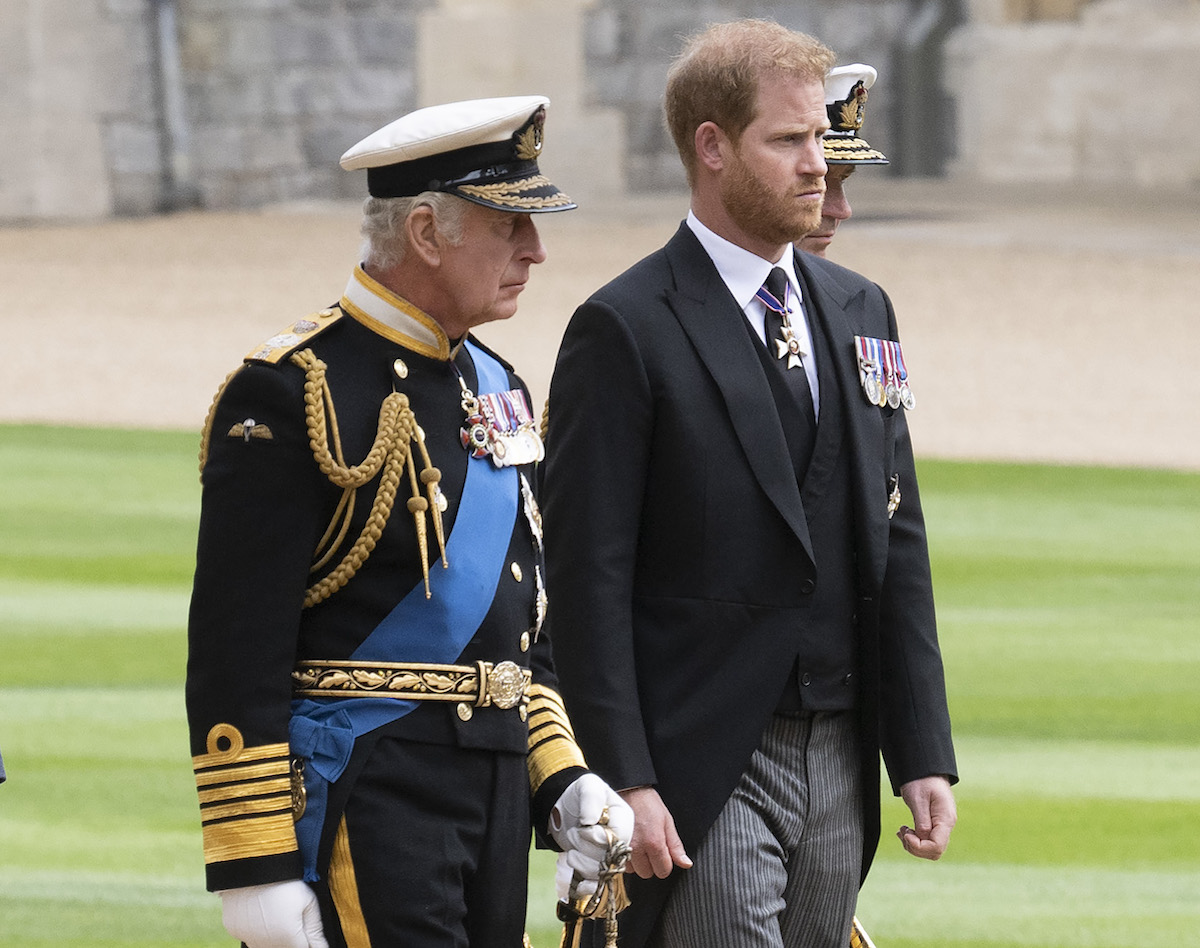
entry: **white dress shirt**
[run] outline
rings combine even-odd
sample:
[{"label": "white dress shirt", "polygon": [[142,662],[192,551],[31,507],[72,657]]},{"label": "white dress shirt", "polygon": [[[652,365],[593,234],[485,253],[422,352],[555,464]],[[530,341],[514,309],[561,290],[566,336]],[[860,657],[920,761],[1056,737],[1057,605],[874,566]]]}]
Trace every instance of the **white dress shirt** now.
[{"label": "white dress shirt", "polygon": [[813,399],[814,415],[819,418],[819,388],[812,337],[795,271],[794,252],[789,244],[779,261],[771,262],[729,241],[713,232],[689,210],[686,222],[712,260],[719,274],[752,327],[774,357],[776,353],[775,341],[766,339],[765,316],[767,306],[755,296],[774,267],[780,267],[787,276],[789,287],[790,324],[801,347],[801,356]]}]

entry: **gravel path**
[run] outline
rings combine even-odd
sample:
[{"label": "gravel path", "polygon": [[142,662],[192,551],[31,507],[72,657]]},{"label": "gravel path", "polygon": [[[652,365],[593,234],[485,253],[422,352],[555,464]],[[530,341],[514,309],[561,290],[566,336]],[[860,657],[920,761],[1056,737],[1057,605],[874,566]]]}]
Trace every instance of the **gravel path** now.
[{"label": "gravel path", "polygon": [[[1200,192],[1155,197],[974,187],[959,183],[893,181],[863,173],[851,185],[857,217],[844,226],[830,257],[879,281],[895,302],[918,406],[910,417],[918,454],[934,457],[1018,459],[1200,469],[1200,401],[1194,394],[1195,363],[1200,351]],[[309,204],[243,213],[197,213],[79,225],[0,228],[0,286],[4,287],[3,331],[10,349],[0,420],[199,429],[214,390],[244,353],[292,320],[336,300],[356,259],[358,207]],[[482,328],[479,335],[518,365],[538,404],[544,399],[559,337],[574,306],[584,295],[668,238],[686,211],[686,198],[674,196],[589,203],[579,211],[539,219],[550,260],[536,271],[516,319]]]}]

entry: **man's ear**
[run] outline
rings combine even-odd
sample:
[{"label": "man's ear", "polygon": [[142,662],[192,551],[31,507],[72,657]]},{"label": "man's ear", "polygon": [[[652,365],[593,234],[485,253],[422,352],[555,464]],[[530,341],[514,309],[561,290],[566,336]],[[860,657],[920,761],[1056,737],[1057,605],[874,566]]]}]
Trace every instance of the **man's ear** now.
[{"label": "man's ear", "polygon": [[410,249],[429,266],[437,266],[441,261],[443,241],[437,227],[432,208],[427,205],[420,205],[411,211],[405,221],[405,230]]},{"label": "man's ear", "polygon": [[722,171],[726,158],[727,150],[733,145],[725,132],[717,125],[709,120],[698,126],[695,133],[694,140],[697,161],[711,171]]}]

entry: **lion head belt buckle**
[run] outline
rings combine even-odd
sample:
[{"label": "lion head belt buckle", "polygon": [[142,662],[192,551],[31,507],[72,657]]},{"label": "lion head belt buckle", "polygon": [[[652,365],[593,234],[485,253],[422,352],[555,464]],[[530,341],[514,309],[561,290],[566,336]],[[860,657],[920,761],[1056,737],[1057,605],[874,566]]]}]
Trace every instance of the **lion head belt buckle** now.
[{"label": "lion head belt buckle", "polygon": [[485,684],[480,690],[484,701],[502,709],[514,708],[524,697],[527,686],[526,673],[512,661],[504,661],[486,669]]}]

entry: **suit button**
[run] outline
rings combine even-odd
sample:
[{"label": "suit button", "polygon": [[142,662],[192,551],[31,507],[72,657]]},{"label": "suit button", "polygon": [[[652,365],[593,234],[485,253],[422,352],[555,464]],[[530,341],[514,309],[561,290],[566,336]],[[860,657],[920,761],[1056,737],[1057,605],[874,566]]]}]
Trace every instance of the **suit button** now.
[{"label": "suit button", "polygon": [[814,592],[816,584],[814,580],[810,578],[805,578],[800,585],[800,590],[803,594],[808,595]]},{"label": "suit button", "polygon": [[801,685],[806,687],[811,684],[811,675],[806,672],[802,674],[800,679]]},{"label": "suit button", "polygon": [[843,685],[850,685],[852,678],[852,673],[847,673],[844,677],[842,681]]}]

